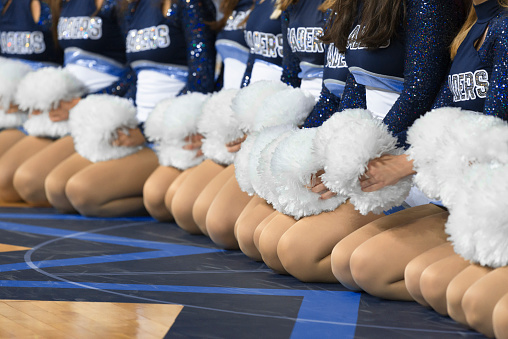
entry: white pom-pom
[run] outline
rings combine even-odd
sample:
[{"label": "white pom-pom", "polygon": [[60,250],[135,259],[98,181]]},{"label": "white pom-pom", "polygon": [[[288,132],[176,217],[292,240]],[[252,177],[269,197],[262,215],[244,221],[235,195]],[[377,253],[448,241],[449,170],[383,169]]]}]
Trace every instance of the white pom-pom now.
[{"label": "white pom-pom", "polygon": [[249,164],[250,154],[257,137],[257,133],[253,133],[248,135],[245,141],[241,144],[241,148],[236,154],[234,161],[235,173],[236,179],[238,183],[241,190],[252,196],[255,192],[252,186],[250,178]]},{"label": "white pom-pom", "polygon": [[160,143],[163,138],[165,133],[164,120],[164,113],[170,106],[175,98],[169,98],[163,100],[159,102],[148,116],[144,124],[144,134],[148,141],[156,143]]},{"label": "white pom-pom", "polygon": [[21,81],[18,86],[15,96],[15,100],[18,104],[21,110],[27,110],[31,112],[34,110],[39,110],[43,113],[36,115],[31,115],[27,121],[23,124],[24,129],[32,136],[58,138],[68,134],[70,130],[68,121],[52,122],[49,117],[49,111],[58,107],[61,100],[68,101],[80,97],[86,93],[86,88],[79,80],[66,70],[61,68],[45,67],[33,72],[28,73]]},{"label": "white pom-pom", "polygon": [[243,132],[248,133],[252,131],[254,121],[259,109],[266,98],[276,93],[289,88],[289,86],[279,81],[259,81],[242,88],[233,100],[232,105],[233,110],[237,115],[240,121],[240,127]]},{"label": "white pom-pom", "polygon": [[313,128],[297,130],[280,142],[274,152],[271,161],[271,171],[274,176],[275,185],[277,188],[277,199],[273,204],[274,208],[283,213],[292,216],[296,219],[307,216],[314,215],[324,212],[334,210],[348,199],[346,196],[340,195],[324,200],[320,199],[320,194],[312,192],[309,188],[313,175],[317,173],[322,167],[313,150],[313,141],[318,129]]},{"label": "white pom-pom", "polygon": [[8,59],[2,58],[0,62],[0,128],[15,128],[21,126],[26,120],[28,116],[26,112],[20,112],[6,113],[11,104],[15,104],[15,95],[18,85],[22,78],[32,70],[30,66],[22,62]]},{"label": "white pom-pom", "polygon": [[463,177],[462,186],[458,187],[460,198],[455,198],[450,209],[450,216],[446,225],[446,232],[450,235],[449,239],[453,244],[455,251],[466,259],[479,264],[496,268],[508,265],[508,214],[502,203],[508,199],[508,180],[506,174],[508,170],[508,164],[490,163],[492,164],[472,164],[467,174]]},{"label": "white pom-pom", "polygon": [[299,88],[288,88],[269,96],[264,100],[255,117],[252,128],[253,131],[259,131],[267,127],[287,124],[295,126],[303,124],[303,123],[315,105],[315,98],[308,92]]},{"label": "white pom-pom", "polygon": [[[270,155],[269,156],[270,149],[269,145],[277,139],[278,139],[283,135],[289,135],[288,132],[293,131],[295,127],[288,125],[279,125],[263,129],[260,133],[258,133],[255,141],[250,151],[249,158],[249,175],[252,186],[255,193],[262,197],[266,197],[264,193],[267,187],[274,184],[273,179],[268,182],[264,181],[269,178],[261,167],[264,165],[270,166],[268,164],[264,164],[263,161],[269,161]],[[266,155],[263,157],[263,152]],[[264,152],[268,152],[268,154]]]},{"label": "white pom-pom", "polygon": [[171,166],[183,170],[196,166],[204,160],[204,156],[197,156],[197,150],[184,150],[182,147],[189,143],[184,139],[197,133],[197,122],[202,112],[202,108],[205,101],[210,96],[200,93],[190,93],[185,95],[175,98],[170,106],[164,111],[164,124],[165,132],[160,144],[155,146],[159,159],[159,163],[164,166]]},{"label": "white pom-pom", "polygon": [[243,137],[244,133],[240,129],[240,123],[236,114],[232,109],[232,102],[239,91],[238,89],[226,89],[212,95],[209,100],[207,100],[203,106],[203,113],[198,122],[198,132],[204,136],[203,143],[201,148],[205,157],[210,159],[220,164],[227,165],[231,164],[234,160],[235,154],[228,151],[225,144]]},{"label": "white pom-pom", "polygon": [[86,86],[69,72],[63,68],[45,67],[26,75],[19,84],[15,97],[17,102],[22,110],[40,110],[43,112],[48,112],[53,109],[57,108],[61,100],[68,101],[75,98],[79,98],[86,93]]},{"label": "white pom-pom", "polygon": [[129,129],[136,128],[139,122],[136,117],[136,109],[132,103],[128,100],[120,97],[103,94],[101,95],[91,95],[81,101],[71,110],[70,114],[69,123],[76,151],[85,158],[93,162],[106,161],[121,158],[132,154],[140,150],[143,146],[126,147],[128,146],[113,146],[112,142],[118,138],[117,129]]},{"label": "white pom-pom", "polygon": [[322,176],[323,183],[332,191],[350,197],[350,201],[360,213],[365,214],[370,212],[379,213],[401,204],[408,195],[411,187],[411,179],[406,177],[393,186],[388,186],[374,192],[362,192],[359,179],[365,172],[369,161],[387,154],[402,154],[401,150],[396,149],[397,140],[388,130],[386,125],[373,117],[371,113],[365,110],[347,110],[331,117],[325,124],[334,126],[335,136],[326,147],[325,157],[326,161],[325,172]]}]

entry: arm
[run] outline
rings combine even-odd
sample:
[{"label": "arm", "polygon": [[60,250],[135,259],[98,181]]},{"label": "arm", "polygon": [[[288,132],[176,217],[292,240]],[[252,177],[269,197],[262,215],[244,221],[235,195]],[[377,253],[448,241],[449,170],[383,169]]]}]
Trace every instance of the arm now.
[{"label": "arm", "polygon": [[301,70],[300,67],[300,60],[292,50],[289,44],[288,39],[289,12],[289,9],[281,13],[281,27],[283,42],[283,54],[282,67],[283,69],[281,77],[281,81],[293,87],[300,87],[301,80],[298,76]]},{"label": "arm", "polygon": [[215,72],[215,58],[216,54],[215,47],[215,34],[204,21],[215,21],[215,8],[212,2],[207,0],[179,0],[179,6],[181,6],[181,18],[187,47],[187,62],[189,73],[186,86],[181,90],[180,95],[189,92],[196,92],[207,93],[214,91],[215,82],[214,78]]},{"label": "arm", "polygon": [[353,75],[349,73],[346,79],[346,84],[344,90],[339,108],[339,112],[348,109],[359,108],[366,109],[366,94],[365,87],[357,83]]},{"label": "arm", "polygon": [[322,125],[324,121],[325,121],[336,112],[339,110],[341,99],[333,94],[328,90],[323,83],[319,99],[318,101],[304,123],[303,128],[307,128],[318,127]]},{"label": "arm", "polygon": [[[404,86],[401,94],[386,116],[384,120],[390,131],[396,135],[406,130],[410,127],[415,120],[430,109],[446,73],[450,58],[448,48],[458,27],[459,23],[454,14],[456,7],[452,1],[431,0],[427,1],[417,0],[407,1],[407,23],[405,27],[406,49],[405,53]],[[399,140],[399,144],[403,145],[406,140]]]}]

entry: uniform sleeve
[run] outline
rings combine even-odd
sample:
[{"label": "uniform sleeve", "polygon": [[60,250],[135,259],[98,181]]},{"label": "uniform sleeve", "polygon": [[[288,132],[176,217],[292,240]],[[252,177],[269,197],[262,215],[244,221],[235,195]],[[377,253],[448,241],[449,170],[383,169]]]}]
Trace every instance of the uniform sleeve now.
[{"label": "uniform sleeve", "polygon": [[288,40],[288,36],[289,14],[290,8],[281,14],[281,26],[283,45],[283,54],[282,67],[283,69],[281,77],[281,81],[285,83],[294,87],[300,87],[301,83],[301,80],[298,76],[301,70],[300,67],[300,60],[292,50],[290,46]]},{"label": "uniform sleeve", "polygon": [[121,97],[125,97],[125,98],[135,100],[136,84],[136,75],[135,71],[129,68],[129,70],[116,81],[110,85],[98,91],[90,94],[106,94],[113,95]]},{"label": "uniform sleeve", "polygon": [[357,83],[353,75],[349,73],[346,79],[346,82],[344,90],[339,108],[339,112],[348,109],[353,109],[358,108],[365,109],[367,108],[366,101],[366,93],[365,86]]},{"label": "uniform sleeve", "polygon": [[492,52],[492,62],[493,68],[484,109],[484,114],[496,116],[504,120],[508,120],[508,91],[506,90],[508,85],[508,79],[507,75],[508,69],[508,17],[505,16],[492,27],[490,33],[495,36],[492,47],[488,49]]},{"label": "uniform sleeve", "polygon": [[215,21],[215,8],[212,2],[207,0],[179,0],[181,8],[181,17],[187,49],[187,62],[189,73],[186,85],[179,94],[184,94],[188,92],[200,92],[204,93],[213,92],[215,85],[214,75],[215,73],[215,59],[216,55],[215,46],[215,34],[209,26],[204,23],[207,21]]},{"label": "uniform sleeve", "polygon": [[[413,0],[407,2],[407,6],[405,30],[406,44],[403,89],[398,99],[388,113],[384,120],[389,129],[394,135],[398,135],[412,125],[415,120],[431,108],[447,70],[449,63],[449,46],[460,24],[454,2],[437,0]],[[405,142],[399,138],[399,143]]]},{"label": "uniform sleeve", "polygon": [[246,65],[246,67],[241,85],[241,88],[248,86],[250,83],[251,76],[254,63],[255,59],[255,55],[253,53],[249,53],[248,59]]},{"label": "uniform sleeve", "polygon": [[309,128],[318,127],[322,125],[326,120],[339,110],[341,99],[330,92],[323,83],[319,99],[312,111],[307,118],[302,128]]},{"label": "uniform sleeve", "polygon": [[432,109],[442,108],[443,107],[449,107],[454,106],[453,101],[453,97],[450,89],[447,80],[444,80],[440,90],[432,107]]}]

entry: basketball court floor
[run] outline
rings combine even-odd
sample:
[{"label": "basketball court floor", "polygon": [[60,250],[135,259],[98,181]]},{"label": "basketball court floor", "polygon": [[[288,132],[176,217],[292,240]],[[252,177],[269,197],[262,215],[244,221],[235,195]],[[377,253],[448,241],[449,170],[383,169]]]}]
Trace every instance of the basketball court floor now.
[{"label": "basketball court floor", "polygon": [[263,264],[252,261],[238,251],[227,251],[217,248],[207,237],[189,235],[173,224],[159,223],[150,218],[87,218],[75,215],[63,215],[50,208],[0,207],[0,338],[280,338],[483,338],[483,336],[412,302],[398,302],[382,300],[363,293],[350,292],[339,284],[304,284],[291,277],[275,274]]}]

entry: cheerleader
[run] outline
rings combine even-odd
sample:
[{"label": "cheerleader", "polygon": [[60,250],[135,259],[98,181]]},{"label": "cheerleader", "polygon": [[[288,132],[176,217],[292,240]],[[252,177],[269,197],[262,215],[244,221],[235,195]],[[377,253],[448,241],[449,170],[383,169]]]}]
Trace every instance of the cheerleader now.
[{"label": "cheerleader", "polygon": [[[405,273],[406,285],[412,297],[421,304],[432,307],[441,314],[447,314],[457,321],[468,325],[490,337],[506,338],[506,302],[508,274],[504,238],[506,219],[500,204],[506,189],[502,176],[497,179],[495,166],[482,171],[481,160],[474,160],[467,166],[466,175],[475,172],[484,174],[473,180],[465,179],[454,187],[465,199],[463,203],[451,197],[446,205],[450,210],[440,223],[436,223],[436,233],[446,239],[445,228],[450,240],[419,255],[408,264]],[[508,22],[508,2],[495,0],[473,1],[468,20],[452,46],[456,54],[449,75],[449,81],[445,85],[438,106],[459,107],[502,119],[508,120],[506,105],[508,98],[505,92],[506,80],[504,75],[507,65],[506,26]],[[457,86],[459,76],[472,73],[485,80],[480,85],[479,80],[472,85],[479,89],[476,96],[465,95]],[[494,136],[488,129],[486,133],[490,144],[484,146],[499,159],[505,153],[494,148],[497,143]],[[474,192],[461,192],[470,183],[481,183]],[[460,145],[457,152],[462,155],[470,150],[464,145]],[[485,227],[474,219],[475,214],[485,221]],[[460,205],[471,204],[466,210]],[[480,143],[480,138],[475,138],[476,142]]]},{"label": "cheerleader", "polygon": [[[125,49],[123,45],[123,34],[116,17],[115,1],[111,0],[93,0],[81,1],[72,0],[60,2],[58,6],[61,10],[61,15],[58,21],[57,33],[60,46],[64,49],[64,67],[83,84],[86,93],[105,92],[120,95],[126,94],[132,74],[125,66]],[[48,204],[44,189],[44,181],[48,173],[59,163],[74,153],[72,137],[66,136],[54,140],[53,135],[48,138],[44,127],[33,121],[47,118],[43,116],[29,118],[24,126],[31,135],[25,137],[2,156],[0,164],[2,198],[6,201],[18,201],[22,199],[33,204]],[[49,124],[67,121],[69,111],[81,98],[77,96],[68,100],[62,100],[59,107],[49,112]],[[33,110],[31,116],[39,115],[41,111]],[[27,128],[27,123],[33,128],[31,133]]]},{"label": "cheerleader", "polygon": [[[236,249],[238,245],[233,233],[234,224],[239,214],[251,198],[240,190],[234,179],[234,165],[224,168],[207,160],[203,165],[196,168],[179,185],[178,189],[175,189],[176,183],[171,186],[166,197],[167,206],[170,206],[176,221],[179,226],[191,233],[203,233],[209,235],[214,242],[225,248]],[[245,75],[243,79],[242,87],[261,80],[267,80],[280,81],[282,73],[282,37],[279,16],[280,12],[274,11],[274,2],[270,0],[261,0],[256,2],[248,17],[244,33],[244,41],[248,45],[250,52]],[[237,152],[242,140],[231,145],[230,152]],[[211,209],[211,204],[217,204],[218,214],[214,213]]]},{"label": "cheerleader", "polygon": [[[57,66],[62,63],[62,52],[56,48],[53,37],[56,32],[56,23],[54,26],[52,19],[58,17],[55,4],[50,2],[34,0],[28,0],[14,1],[10,0],[1,5],[0,28],[0,40],[1,56],[5,58],[16,60],[27,64],[34,70],[42,67]],[[22,131],[14,128],[9,128],[0,132],[0,156],[4,154],[8,149],[25,136]],[[9,114],[18,112],[17,107],[11,102],[11,106],[7,107]],[[16,37],[20,36],[24,36],[22,40]]]},{"label": "cheerleader", "polygon": [[[347,65],[356,83],[365,86],[366,106],[378,119],[382,119],[391,134],[399,136],[400,143],[404,142],[403,133],[411,123],[430,108],[448,64],[447,49],[458,21],[456,15],[457,7],[453,2],[391,1],[363,2],[336,1],[331,9],[336,13],[331,26],[325,35],[325,41],[332,42],[339,51],[344,51]],[[351,202],[347,201],[334,210],[298,220],[278,213],[262,227],[259,237],[259,249],[264,261],[272,268],[280,272],[287,272],[303,281],[337,282],[330,265],[332,250],[337,243],[353,232],[382,217],[373,213],[360,214]],[[318,178],[312,187],[313,192],[320,193],[323,199],[330,199],[333,195]],[[350,89],[346,87],[340,108],[357,107],[357,97],[348,95]]]},{"label": "cheerleader", "polygon": [[[156,103],[164,99],[192,91],[209,92],[213,90],[214,84],[215,48],[213,48],[214,34],[203,22],[215,19],[215,9],[211,2],[203,1],[180,1],[140,0],[129,4],[129,30],[126,43],[128,60],[138,75],[136,92],[137,116],[139,121],[144,122]],[[139,147],[142,149],[129,155],[110,160],[94,162],[79,154],[75,154],[64,161],[50,173],[46,181],[46,189],[48,197],[53,205],[63,211],[76,211],[84,215],[97,216],[114,216],[139,214],[145,211],[142,195],[144,183],[158,166],[157,156],[150,148],[142,146],[146,143],[141,126],[117,131],[119,137],[111,143],[115,147]],[[144,39],[155,27],[156,31],[157,44],[147,44]],[[176,176],[180,173],[175,169],[170,175]]]},{"label": "cheerleader", "polygon": [[[411,214],[414,208],[383,218],[390,229],[384,232],[380,226],[371,225],[371,235],[379,234],[366,241],[367,237],[355,239],[357,246],[349,261],[353,279],[361,287],[381,296],[409,299],[413,298],[422,304],[431,306],[440,313],[447,314],[462,322],[466,322],[463,309],[467,287],[490,269],[474,265],[467,269],[469,262],[453,252],[452,246],[446,242],[447,236],[443,230],[446,223],[448,233],[462,216],[472,220],[468,215],[479,205],[475,202],[468,211],[457,209],[456,198],[450,198],[446,188],[447,182],[457,182],[464,176],[450,169],[460,167],[460,159],[454,158],[453,154],[463,155],[469,149],[464,145],[458,145],[461,149],[445,155],[451,166],[449,171],[441,169],[429,176],[429,180],[423,181],[416,176],[415,180],[428,188],[438,186],[435,190],[446,198],[446,205],[455,208],[452,217],[446,209],[431,205],[420,207],[437,210],[435,214],[425,217],[412,214],[409,220],[405,219],[403,213]],[[452,55],[454,59],[448,78],[438,98],[436,107],[459,107],[506,119],[505,100],[503,70],[506,66],[505,58],[506,50],[504,33],[506,18],[505,3],[494,1],[474,1],[467,21],[452,45]],[[370,178],[368,184],[363,184],[364,190],[373,190],[398,180],[407,173],[414,173],[412,162],[402,159],[402,167],[410,169],[404,174],[391,169],[392,158],[369,165],[367,174]],[[458,87],[460,77],[468,77],[475,73],[477,81],[470,84],[475,92],[473,96]],[[338,266],[346,267],[345,261],[338,254],[346,247],[356,243],[347,238],[336,247]],[[435,149],[429,150],[436,159],[447,147],[442,143],[435,145]],[[411,148],[416,151],[418,136],[415,130],[419,125],[415,124],[410,132],[410,137],[414,134]],[[367,259],[375,256],[381,250],[389,264]],[[446,136],[451,135],[450,131],[460,120],[454,119],[446,122],[453,125],[442,130]],[[421,130],[430,136],[440,124],[435,122],[426,130]],[[468,221],[458,225],[465,237],[470,235],[467,229]],[[469,168],[476,171],[478,167],[474,161],[465,165],[464,173],[469,172]],[[436,111],[425,116],[421,121],[431,117],[447,116]],[[453,187],[454,192],[471,185],[465,182]],[[461,192],[463,198],[475,196],[479,193]],[[458,246],[462,243],[455,233],[450,233]],[[420,158],[417,153],[413,157],[415,166]],[[336,271],[342,279],[346,270]],[[457,118],[469,115],[461,112],[456,114]],[[378,275],[382,270],[384,274],[380,282]],[[430,142],[422,138],[421,145]],[[474,256],[470,256],[468,260],[479,260]],[[440,179],[449,175],[456,178]],[[482,298],[481,304],[488,305]],[[473,225],[474,230],[480,225]],[[367,282],[373,279],[378,282]],[[386,293],[390,290],[397,293]]]},{"label": "cheerleader", "polygon": [[[164,166],[159,166],[146,182],[143,191],[144,203],[146,208],[153,217],[161,221],[168,221],[173,219],[171,203],[176,190],[192,170],[196,173],[185,185],[184,191],[188,194],[180,194],[179,201],[176,208],[178,217],[177,222],[183,228],[192,233],[199,232],[190,214],[193,205],[197,195],[212,178],[223,170],[222,166],[210,160],[205,160],[202,164],[181,172],[172,167]],[[240,88],[246,68],[249,51],[244,38],[245,23],[253,6],[253,0],[221,1],[220,8],[223,15],[222,19],[208,23],[211,29],[218,32],[215,44],[216,49],[223,61],[223,89]],[[195,145],[188,148],[201,147],[200,135],[195,141]]]}]

